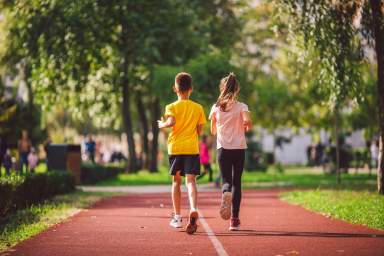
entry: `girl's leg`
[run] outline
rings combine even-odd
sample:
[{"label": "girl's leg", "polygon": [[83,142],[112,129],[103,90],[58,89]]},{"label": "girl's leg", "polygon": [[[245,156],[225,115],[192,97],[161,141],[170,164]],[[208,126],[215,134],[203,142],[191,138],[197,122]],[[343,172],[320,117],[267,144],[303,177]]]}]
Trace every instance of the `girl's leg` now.
[{"label": "girl's leg", "polygon": [[222,148],[221,148],[219,149],[218,150],[218,161],[222,179],[222,184],[223,182],[222,188],[222,192],[231,192],[232,190],[232,167],[231,154],[228,154],[228,151]]},{"label": "girl's leg", "polygon": [[232,217],[234,218],[238,218],[239,216],[239,212],[242,194],[241,189],[241,179],[243,171],[244,166],[245,154],[245,150],[241,149],[242,150],[237,150],[233,152],[234,158],[233,182],[232,193],[233,194],[232,199]]}]

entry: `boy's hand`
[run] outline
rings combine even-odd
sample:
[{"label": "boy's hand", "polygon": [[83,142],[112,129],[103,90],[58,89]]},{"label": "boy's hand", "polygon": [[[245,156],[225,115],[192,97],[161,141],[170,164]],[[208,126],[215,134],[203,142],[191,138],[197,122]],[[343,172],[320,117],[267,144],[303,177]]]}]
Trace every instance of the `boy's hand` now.
[{"label": "boy's hand", "polygon": [[161,120],[157,120],[159,129],[171,127],[175,124],[175,120],[174,117],[169,116],[169,117],[166,118],[168,119],[164,119],[162,116]]},{"label": "boy's hand", "polygon": [[165,127],[164,125],[165,123],[164,124],[164,119],[162,116],[160,120],[157,120],[159,129],[161,129]]}]

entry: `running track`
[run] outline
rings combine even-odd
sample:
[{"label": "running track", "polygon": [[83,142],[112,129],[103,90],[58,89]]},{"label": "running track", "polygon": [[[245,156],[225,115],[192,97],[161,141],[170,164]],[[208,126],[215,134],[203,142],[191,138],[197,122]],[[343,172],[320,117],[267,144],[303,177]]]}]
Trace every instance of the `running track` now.
[{"label": "running track", "polygon": [[[228,222],[220,219],[218,215],[218,207],[220,199],[220,192],[204,192],[199,194],[199,209],[204,218],[200,219],[198,232],[191,236],[187,234],[182,230],[175,230],[168,226],[171,203],[169,193],[130,195],[116,197],[103,200],[90,209],[82,211],[71,218],[20,244],[11,250],[0,255],[28,255],[51,256],[74,255],[84,256],[89,255],[206,255],[270,255],[274,256],[291,255],[370,255],[384,255],[384,232],[327,218],[323,216],[283,202],[278,199],[278,191],[245,191],[243,195],[243,200],[241,212],[242,230],[235,232],[227,232]],[[187,214],[187,198],[183,197],[184,215]],[[184,222],[188,221],[185,216]]]}]

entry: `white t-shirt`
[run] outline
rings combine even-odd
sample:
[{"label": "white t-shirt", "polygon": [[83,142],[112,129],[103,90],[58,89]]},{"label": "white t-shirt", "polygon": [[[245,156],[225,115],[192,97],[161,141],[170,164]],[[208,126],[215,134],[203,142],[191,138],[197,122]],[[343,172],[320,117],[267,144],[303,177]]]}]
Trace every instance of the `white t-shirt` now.
[{"label": "white t-shirt", "polygon": [[217,136],[217,148],[232,149],[246,149],[247,147],[245,136],[245,131],[243,119],[243,112],[248,112],[248,106],[241,102],[236,101],[227,111],[221,111],[219,107],[214,104],[209,115],[209,120],[215,115],[216,120]]}]

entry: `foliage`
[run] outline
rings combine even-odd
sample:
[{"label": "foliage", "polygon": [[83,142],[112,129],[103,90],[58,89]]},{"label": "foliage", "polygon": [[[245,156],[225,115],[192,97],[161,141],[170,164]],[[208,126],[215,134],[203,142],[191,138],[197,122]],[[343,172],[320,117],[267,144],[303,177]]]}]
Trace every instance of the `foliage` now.
[{"label": "foliage", "polygon": [[226,76],[231,71],[236,73],[241,85],[242,90],[240,97],[247,99],[241,95],[246,95],[250,90],[249,86],[247,86],[244,72],[240,69],[231,64],[231,59],[229,54],[218,51],[200,55],[196,58],[190,60],[189,62],[182,66],[155,66],[151,83],[152,89],[160,98],[162,105],[168,104],[176,99],[176,97],[172,89],[174,82],[174,78],[176,73],[183,71],[189,72],[193,78],[193,82],[194,90],[191,96],[192,99],[195,100],[204,106],[207,111],[208,111],[217,98],[219,93],[219,89],[220,79]]},{"label": "foliage", "polygon": [[49,172],[45,173],[30,174],[25,176],[12,176],[0,179],[0,216],[4,216],[10,213],[24,208],[34,204],[39,203],[55,195],[60,194],[67,193],[74,190],[74,180],[72,175],[67,172]]},{"label": "foliage", "polygon": [[295,101],[288,87],[282,82],[272,77],[264,78],[260,76],[255,82],[255,90],[252,96],[253,99],[251,107],[257,123],[273,132],[278,128],[291,126],[297,116],[297,113],[293,107]]},{"label": "foliage", "polygon": [[297,191],[285,193],[282,197],[289,202],[292,203],[301,205],[308,209],[314,210],[323,214],[337,219],[341,219],[356,224],[361,224],[378,229],[384,229],[384,213],[382,210],[384,207],[384,198],[381,196],[371,192],[363,191],[339,190],[315,190],[311,191]]},{"label": "foliage", "polygon": [[[363,189],[375,190],[373,182],[377,179],[375,175],[370,176],[367,174],[342,174],[343,182],[341,186],[337,186],[334,175],[319,173],[314,172],[313,168],[301,167],[292,167],[286,166],[284,173],[276,172],[274,167],[269,167],[266,172],[250,172],[246,170],[243,174],[242,180],[244,188],[277,188],[281,187],[294,188],[333,188],[340,187],[358,190]],[[137,173],[123,173],[114,178],[98,182],[97,185],[104,186],[123,186],[146,185],[166,185],[171,183],[171,177],[169,176],[167,168],[163,167],[156,173],[152,173],[145,171],[141,171]],[[204,178],[198,181],[199,184],[203,184],[208,183],[208,174]],[[213,165],[214,177],[218,176],[218,167]]]},{"label": "foliage", "polygon": [[376,84],[372,70],[368,70],[363,73],[363,81],[361,85],[360,85],[364,95],[363,99],[357,106],[353,106],[353,111],[347,116],[349,125],[352,130],[365,129],[366,133],[365,134],[366,139],[369,140],[376,134],[379,129],[378,125],[379,123],[378,116],[379,118],[377,105],[378,99]]},{"label": "foliage", "polygon": [[94,184],[100,181],[116,177],[118,175],[123,172],[124,172],[124,168],[122,167],[107,166],[103,166],[91,163],[82,163],[81,170],[81,180],[82,184]]},{"label": "foliage", "polygon": [[329,1],[307,1],[281,0],[283,11],[288,11],[292,20],[291,33],[296,35],[296,41],[302,49],[307,50],[303,52],[304,58],[313,51],[314,61],[319,64],[320,68],[317,79],[318,89],[327,96],[332,107],[339,107],[344,102],[349,99],[361,100],[362,94],[359,87],[360,83],[360,68],[362,57],[362,47],[361,42],[358,37],[358,32],[354,24],[356,8],[360,8],[354,4],[350,5],[344,5],[335,1],[335,3],[329,3]]},{"label": "foliage", "polygon": [[[129,73],[130,80],[142,80],[154,64],[183,64],[198,53],[209,49],[210,44],[222,47],[230,45],[237,37],[236,28],[240,25],[233,13],[233,3],[229,1],[193,1],[183,2],[170,0],[164,1],[140,1],[133,3],[129,1],[85,1],[75,2],[62,0],[56,2],[38,1],[17,9],[18,1],[3,1],[4,7],[8,7],[5,17],[7,22],[8,38],[6,42],[7,53],[3,61],[9,64],[18,62],[27,57],[33,63],[32,80],[38,101],[47,110],[55,102],[73,110],[73,115],[79,119],[86,119],[84,108],[94,120],[94,124],[103,127],[113,124],[119,111],[121,93],[119,80],[121,79],[121,61],[126,55],[130,64]],[[51,26],[43,26],[47,22]]]}]

